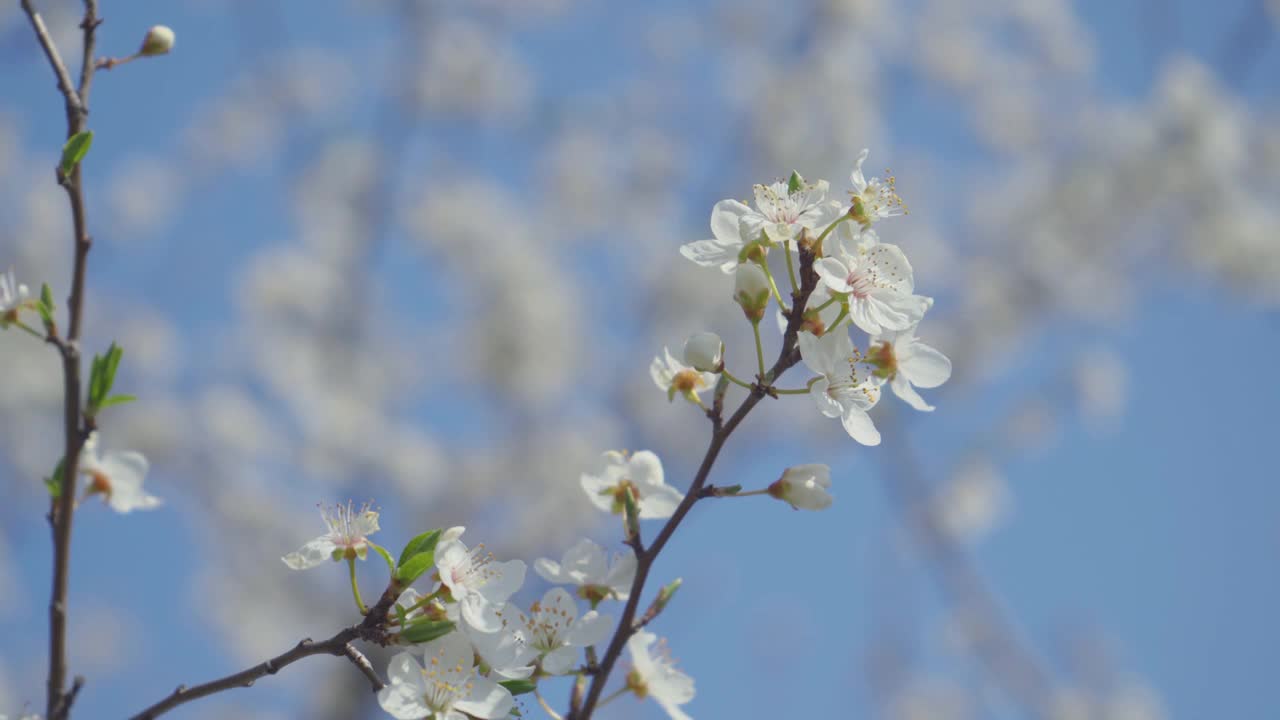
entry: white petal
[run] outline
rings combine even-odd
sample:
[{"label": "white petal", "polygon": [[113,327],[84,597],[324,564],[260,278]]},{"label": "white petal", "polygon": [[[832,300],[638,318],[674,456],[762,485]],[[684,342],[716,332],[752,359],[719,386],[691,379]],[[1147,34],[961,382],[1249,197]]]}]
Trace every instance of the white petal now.
[{"label": "white petal", "polygon": [[578,618],[578,608],[576,603],[566,590],[560,587],[553,587],[545,593],[540,604],[540,612],[534,615],[533,622],[539,625],[539,616],[549,613],[552,617],[552,622],[564,624],[566,628]]},{"label": "white petal", "polygon": [[855,190],[860,193],[866,188],[867,184],[862,170],[862,166],[869,154],[869,149],[863,149],[860,153],[850,177],[850,183]]},{"label": "white petal", "polygon": [[663,519],[668,518],[673,514],[684,497],[678,490],[667,485],[663,485],[656,488],[649,489],[640,499],[639,507],[641,519]]},{"label": "white petal", "polygon": [[727,199],[717,202],[713,209],[710,222],[713,235],[716,241],[723,246],[739,248],[743,245],[741,231],[741,222],[743,217],[751,213],[750,207],[736,200]]},{"label": "white petal", "polygon": [[858,442],[867,446],[875,446],[880,444],[881,438],[879,431],[875,428],[874,423],[868,414],[864,411],[851,407],[842,415],[842,424],[850,436]]},{"label": "white petal", "polygon": [[629,464],[630,479],[643,491],[648,488],[656,488],[664,485],[664,475],[661,463],[657,455],[650,451],[644,450],[635,453],[631,458]]},{"label": "white petal", "polygon": [[454,707],[459,711],[483,720],[493,720],[506,717],[514,705],[514,699],[508,690],[489,678],[477,675],[470,678],[471,690],[467,697],[455,703]]},{"label": "white petal", "polygon": [[814,268],[818,275],[829,288],[838,292],[847,293],[852,289],[847,281],[850,273],[850,268],[844,263],[834,257],[824,257],[815,263]]},{"label": "white petal", "polygon": [[462,619],[473,628],[483,632],[490,633],[499,631],[502,627],[500,618],[496,614],[494,606],[478,593],[471,593],[462,598],[458,604],[461,612]]},{"label": "white petal", "polygon": [[700,266],[707,267],[718,267],[725,272],[731,272],[738,262],[738,254],[741,247],[727,247],[712,240],[701,240],[682,245],[680,249],[680,254]]},{"label": "white petal", "polygon": [[825,376],[817,379],[810,387],[810,395],[818,409],[825,417],[840,417],[843,413],[843,409],[841,405],[831,398],[828,392],[829,386],[829,381]]},{"label": "white petal", "polygon": [[301,570],[315,567],[330,559],[337,547],[327,535],[308,542],[298,550],[283,557],[283,562],[292,569]]},{"label": "white petal", "polygon": [[895,394],[913,408],[919,411],[931,412],[935,409],[934,406],[928,404],[915,390],[907,379],[900,373],[891,383],[891,388]]},{"label": "white petal", "polygon": [[562,568],[560,564],[546,558],[540,558],[535,560],[534,567],[536,573],[546,581],[552,583],[566,584],[572,581],[562,573]]},{"label": "white petal", "polygon": [[487,572],[493,573],[492,577],[478,588],[478,592],[484,596],[490,603],[496,606],[501,606],[523,585],[527,569],[526,564],[521,560],[512,560],[503,562],[490,562],[486,567]]},{"label": "white petal", "polygon": [[556,675],[564,674],[573,668],[579,651],[577,647],[563,647],[553,650],[542,658],[542,669],[549,674]]},{"label": "white petal", "polygon": [[608,635],[613,626],[613,617],[606,615],[602,615],[593,610],[587,612],[582,618],[578,620],[565,636],[564,640],[569,646],[582,647],[596,644],[604,640]]},{"label": "white petal", "polygon": [[912,345],[910,354],[904,358],[899,358],[899,372],[905,374],[912,384],[924,388],[931,388],[939,386],[947,381],[951,374],[952,368],[950,360],[939,351],[923,343],[917,342]]},{"label": "white petal", "polygon": [[120,486],[138,490],[142,485],[149,468],[149,463],[143,455],[137,452],[128,451],[107,453],[100,463],[100,469],[110,480],[113,491]]}]

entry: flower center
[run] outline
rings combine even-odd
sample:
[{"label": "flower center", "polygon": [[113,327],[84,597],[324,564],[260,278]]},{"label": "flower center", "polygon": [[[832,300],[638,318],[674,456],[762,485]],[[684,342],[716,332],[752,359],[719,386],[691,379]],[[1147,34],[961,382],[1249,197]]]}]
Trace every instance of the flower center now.
[{"label": "flower center", "polygon": [[673,387],[683,393],[688,393],[693,391],[698,388],[703,386],[703,379],[701,373],[695,370],[690,369],[678,372],[674,377],[672,383]]},{"label": "flower center", "polygon": [[90,476],[90,484],[88,490],[89,494],[100,493],[110,497],[112,490],[112,486],[110,480],[106,474],[100,471],[93,471]]}]

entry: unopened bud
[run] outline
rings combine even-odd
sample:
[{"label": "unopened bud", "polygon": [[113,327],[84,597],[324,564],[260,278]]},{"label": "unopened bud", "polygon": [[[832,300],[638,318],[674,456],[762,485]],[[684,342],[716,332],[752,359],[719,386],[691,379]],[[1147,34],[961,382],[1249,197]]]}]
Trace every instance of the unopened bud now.
[{"label": "unopened bud", "polygon": [[770,288],[768,279],[764,271],[757,265],[753,263],[744,263],[737,268],[735,279],[734,299],[742,308],[744,313],[753,324],[757,323],[762,319],[769,300]]},{"label": "unopened bud", "polygon": [[657,612],[662,612],[675,594],[682,584],[682,578],[678,578],[662,588],[661,588],[655,601],[655,605]]},{"label": "unopened bud", "polygon": [[771,496],[788,502],[794,509],[817,510],[827,509],[833,503],[833,497],[826,491],[830,486],[830,467],[822,464],[807,464],[788,468],[783,474],[781,478],[768,487],[768,492]]},{"label": "unopened bud", "polygon": [[158,25],[150,28],[146,34],[138,55],[145,56],[154,56],[167,54],[172,50],[175,40],[175,34],[168,26]]},{"label": "unopened bud", "polygon": [[685,363],[699,371],[706,372],[719,372],[722,366],[723,342],[717,334],[709,332],[700,332],[692,335],[686,340],[683,353]]}]

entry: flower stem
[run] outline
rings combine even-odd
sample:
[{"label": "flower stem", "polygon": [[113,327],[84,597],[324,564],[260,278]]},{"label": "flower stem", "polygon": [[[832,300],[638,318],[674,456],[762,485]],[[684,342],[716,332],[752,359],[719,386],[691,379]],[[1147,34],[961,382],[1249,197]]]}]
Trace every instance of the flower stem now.
[{"label": "flower stem", "polygon": [[794,268],[794,264],[791,255],[791,243],[789,240],[784,243],[784,250],[790,283],[793,292],[799,288]]},{"label": "flower stem", "polygon": [[770,392],[786,395],[806,395],[810,393],[809,389],[785,389],[773,388]]},{"label": "flower stem", "polygon": [[815,250],[823,250],[823,243],[827,236],[843,221],[850,219],[849,214],[844,214],[831,223],[818,237],[814,244]]},{"label": "flower stem", "polygon": [[554,720],[563,720],[563,717],[554,710],[549,705],[542,696],[540,692],[535,688],[533,692],[539,704],[546,713]]},{"label": "flower stem", "polygon": [[349,558],[347,561],[349,569],[350,581],[354,599],[356,604],[362,615],[367,615],[368,609],[361,597],[356,575],[355,562],[354,558]]},{"label": "flower stem", "polygon": [[727,379],[736,384],[747,389],[751,389],[752,385],[734,376],[726,369],[720,371]]},{"label": "flower stem", "polygon": [[42,341],[46,340],[46,335],[37,331],[29,326],[25,322],[15,320],[12,324],[38,339]]},{"label": "flower stem", "polygon": [[[786,310],[788,306],[781,294],[776,284],[767,262],[762,259],[758,263],[763,270],[768,280],[773,297],[778,303],[780,308]],[[789,261],[789,252],[788,259]]]},{"label": "flower stem", "polygon": [[761,338],[759,328],[759,321],[752,323],[758,366],[758,375],[760,382],[764,382],[766,376]]},{"label": "flower stem", "polygon": [[816,308],[815,307],[814,312],[820,312],[828,307],[838,300],[840,298],[833,296]]},{"label": "flower stem", "polygon": [[629,691],[630,688],[625,685],[601,699],[597,705],[597,707],[603,707],[624,694]]},{"label": "flower stem", "polygon": [[839,327],[840,323],[848,316],[848,306],[844,305],[837,317],[831,324],[828,329],[833,329]]}]

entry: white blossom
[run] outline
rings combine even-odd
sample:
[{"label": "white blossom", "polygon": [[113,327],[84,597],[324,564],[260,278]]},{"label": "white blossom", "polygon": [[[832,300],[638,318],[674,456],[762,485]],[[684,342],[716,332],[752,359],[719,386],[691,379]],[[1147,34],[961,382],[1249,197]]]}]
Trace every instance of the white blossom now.
[{"label": "white blossom", "polygon": [[476,630],[493,633],[502,627],[500,618],[496,613],[523,584],[526,571],[526,564],[520,560],[499,562],[480,545],[471,550],[457,538],[438,543],[436,550],[436,566],[441,581],[449,590],[460,611],[461,619]]},{"label": "white blossom", "polygon": [[635,493],[640,519],[664,519],[670,517],[683,499],[683,494],[665,483],[663,470],[659,458],[650,451],[644,450],[630,455],[617,451],[607,451],[602,455],[602,468],[594,474],[584,473],[580,478],[581,485],[590,500],[601,510],[615,514],[623,514],[624,492],[628,489]]},{"label": "white blossom", "polygon": [[358,509],[349,501],[347,504],[320,508],[322,517],[328,529],[326,533],[306,543],[298,550],[283,557],[284,563],[292,569],[299,570],[315,567],[330,559],[337,561],[344,559],[366,559],[369,546],[367,537],[378,530],[378,513],[365,504]]},{"label": "white blossom", "polygon": [[698,371],[714,373],[719,372],[722,363],[724,346],[722,340],[718,334],[710,332],[699,332],[687,337],[683,350],[683,358],[685,363]]},{"label": "white blossom", "polygon": [[809,333],[801,333],[798,339],[802,357],[808,367],[821,376],[810,383],[810,394],[822,414],[828,417],[839,417],[845,429],[852,438],[865,445],[873,446],[880,444],[880,435],[868,413],[880,399],[880,388],[873,375],[874,368],[867,365],[855,352],[847,332],[840,331],[826,334],[818,338]]},{"label": "white blossom", "polygon": [[0,273],[0,329],[17,320],[18,310],[27,300],[29,296],[29,290],[26,285],[17,283],[13,270],[9,269],[6,273]]},{"label": "white blossom", "polygon": [[594,603],[606,599],[627,600],[636,569],[636,560],[633,553],[621,553],[615,556],[613,563],[609,564],[604,549],[592,541],[584,538],[566,550],[559,563],[543,557],[535,561],[534,568],[538,575],[550,583],[576,586],[578,595]]},{"label": "white blossom", "polygon": [[533,603],[527,623],[531,645],[538,653],[543,671],[553,675],[563,674],[573,667],[583,648],[604,641],[613,625],[613,618],[591,610],[578,618],[578,605],[564,588],[554,587],[547,591],[541,601]]},{"label": "white blossom", "polygon": [[420,663],[411,651],[400,652],[392,658],[387,672],[389,684],[378,692],[378,702],[384,710],[399,720],[420,720],[425,717],[440,720],[465,720],[469,717],[490,720],[506,717],[515,703],[510,692],[493,680],[479,674],[475,666],[473,647],[461,634],[454,632],[427,643],[420,648],[425,660]]},{"label": "white blossom", "polygon": [[886,182],[875,176],[869,180],[864,177],[862,166],[869,154],[869,149],[863,149],[860,153],[850,177],[852,188],[851,194],[854,205],[854,218],[865,226],[885,218],[905,214],[906,210],[901,199],[896,193],[895,178],[890,175]]},{"label": "white blossom", "polygon": [[952,369],[950,360],[939,351],[921,341],[915,336],[916,325],[903,330],[887,332],[871,336],[871,346],[867,353],[868,360],[877,367],[875,374],[879,377],[887,379],[894,394],[918,411],[933,411],[934,407],[925,402],[916,391],[914,387],[931,388],[938,387],[949,379]]},{"label": "white blossom", "polygon": [[851,250],[846,242],[837,242],[833,251],[816,262],[814,268],[830,290],[848,296],[850,317],[858,327],[871,334],[905,329],[918,322],[933,302],[930,298],[914,295],[913,271],[905,255],[896,245],[878,242],[871,230],[863,233]]},{"label": "white blossom", "polygon": [[112,452],[98,456],[98,433],[93,431],[84,443],[79,460],[79,472],[89,477],[87,492],[102,495],[105,502],[118,513],[126,513],[136,510],[150,510],[162,504],[160,499],[145,492],[142,485],[150,465],[142,454],[134,451]]},{"label": "white blossom", "polygon": [[716,381],[716,373],[700,371],[674,358],[668,348],[664,348],[663,356],[655,357],[650,366],[650,375],[656,385],[667,394],[670,402],[678,392],[691,402],[698,403],[700,393],[713,387]]},{"label": "white blossom", "polygon": [[[674,720],[692,720],[689,716],[678,707],[694,699],[695,691],[693,679],[675,668],[674,662],[665,652],[665,647],[652,632],[641,630],[628,639],[627,647],[632,659],[633,668],[627,677],[627,688],[639,698],[652,697],[667,713]],[[659,643],[659,655],[652,654],[654,643]]]},{"label": "white blossom", "polygon": [[830,486],[830,467],[822,464],[806,464],[788,468],[779,479],[769,486],[767,494],[785,501],[795,509],[816,510],[824,510],[831,506],[834,498],[826,491]]}]

